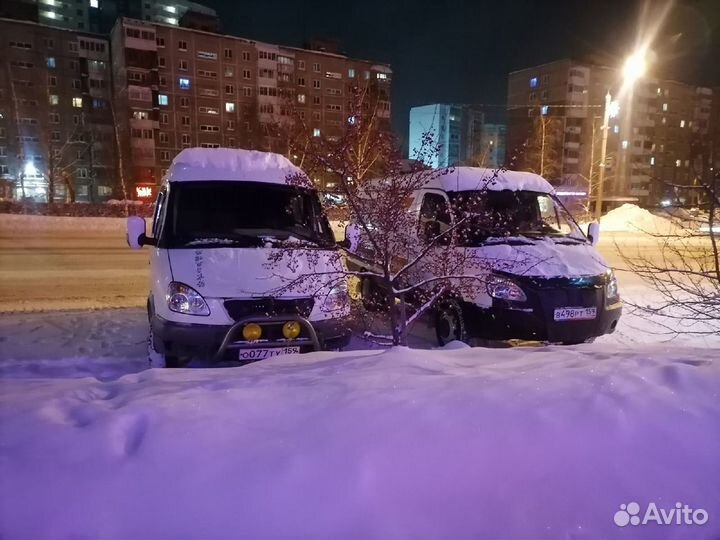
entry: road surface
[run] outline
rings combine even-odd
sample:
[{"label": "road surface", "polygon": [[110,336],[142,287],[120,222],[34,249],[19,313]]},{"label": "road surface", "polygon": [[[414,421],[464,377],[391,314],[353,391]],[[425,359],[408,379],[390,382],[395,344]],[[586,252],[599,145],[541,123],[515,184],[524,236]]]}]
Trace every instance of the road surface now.
[{"label": "road surface", "polygon": [[[148,249],[133,252],[125,243],[124,220],[115,218],[52,218],[0,215],[0,312],[83,309],[115,307],[136,307],[144,305],[148,287]],[[622,268],[624,264],[620,250],[626,255],[639,254],[646,256],[657,256],[659,252],[656,242],[634,233],[614,233],[601,236],[600,251],[614,268]],[[619,271],[620,286],[638,286],[638,277]]]}]

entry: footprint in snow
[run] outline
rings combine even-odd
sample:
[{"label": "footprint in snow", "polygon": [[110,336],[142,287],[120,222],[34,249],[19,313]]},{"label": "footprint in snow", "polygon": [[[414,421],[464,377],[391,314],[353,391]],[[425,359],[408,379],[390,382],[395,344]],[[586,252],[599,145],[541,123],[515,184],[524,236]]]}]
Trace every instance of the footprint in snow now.
[{"label": "footprint in snow", "polygon": [[109,429],[109,442],[111,451],[119,457],[130,457],[136,454],[140,448],[146,435],[148,423],[145,414],[125,414],[117,417],[113,419]]}]

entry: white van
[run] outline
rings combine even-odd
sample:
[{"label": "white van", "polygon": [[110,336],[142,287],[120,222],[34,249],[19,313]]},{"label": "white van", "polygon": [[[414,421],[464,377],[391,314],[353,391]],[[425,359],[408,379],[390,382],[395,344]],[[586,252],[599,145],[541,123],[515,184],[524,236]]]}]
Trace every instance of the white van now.
[{"label": "white van", "polygon": [[[592,223],[586,236],[557,197],[552,186],[542,177],[532,173],[467,167],[457,167],[431,174],[421,189],[415,191],[408,209],[417,225],[413,234],[418,234],[418,245],[432,240],[442,231],[453,231],[456,239],[450,248],[438,242],[429,254],[449,249],[460,250],[463,260],[483,261],[469,270],[470,280],[482,285],[470,288],[472,295],[458,287],[437,304],[431,321],[440,345],[456,340],[469,341],[475,338],[486,340],[527,340],[571,344],[585,342],[614,331],[621,315],[622,306],[614,273],[595,248],[598,240],[599,225]],[[348,256],[347,265],[353,271],[374,270],[362,261],[372,260],[371,246],[351,223],[352,244],[358,257]],[[378,284],[365,277],[359,291],[366,297],[376,299],[384,296]],[[432,276],[420,264],[408,278],[408,284],[419,283]],[[399,256],[399,265],[408,259]]]},{"label": "white van", "polygon": [[249,362],[280,354],[323,349],[340,349],[348,344],[351,332],[347,323],[350,308],[343,266],[333,235],[315,190],[301,187],[304,173],[281,155],[247,150],[190,148],[179,153],[172,162],[156,202],[151,235],[146,235],[144,218],[128,217],[128,244],[136,250],[145,245],[153,247],[150,257],[150,289],[147,308],[150,325],[149,353],[151,365],[179,366],[194,358]]}]

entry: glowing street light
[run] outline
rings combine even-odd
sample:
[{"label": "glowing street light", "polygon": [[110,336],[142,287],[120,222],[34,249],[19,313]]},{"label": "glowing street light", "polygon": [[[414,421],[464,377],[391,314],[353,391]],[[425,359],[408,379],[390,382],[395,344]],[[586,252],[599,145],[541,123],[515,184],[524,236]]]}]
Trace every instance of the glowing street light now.
[{"label": "glowing street light", "polygon": [[647,69],[646,50],[638,50],[627,58],[624,64],[623,69],[624,84],[631,85],[640,78],[645,75]]},{"label": "glowing street light", "polygon": [[34,177],[37,173],[37,169],[34,164],[33,162],[29,161],[25,163],[24,170],[24,175],[30,177]]}]

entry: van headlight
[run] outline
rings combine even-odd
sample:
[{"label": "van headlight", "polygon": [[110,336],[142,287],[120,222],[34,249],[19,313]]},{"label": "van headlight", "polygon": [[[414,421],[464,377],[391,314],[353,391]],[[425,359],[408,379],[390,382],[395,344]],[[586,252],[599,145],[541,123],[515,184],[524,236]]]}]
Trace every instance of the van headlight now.
[{"label": "van headlight", "polygon": [[196,291],[187,285],[177,282],[170,282],[166,295],[166,299],[168,307],[171,311],[184,314],[206,316],[210,315],[210,310],[204,298]]},{"label": "van headlight", "polygon": [[608,269],[606,284],[605,289],[606,295],[606,299],[607,303],[611,303],[616,300],[619,299],[619,295],[617,279],[613,271]]},{"label": "van headlight", "polygon": [[322,310],[328,312],[338,311],[347,309],[349,305],[349,300],[347,284],[343,282],[332,288],[325,298],[322,305]]},{"label": "van headlight", "polygon": [[496,275],[491,275],[486,282],[487,292],[493,298],[509,301],[522,302],[527,301],[526,295],[520,286],[519,286],[510,279]]}]

